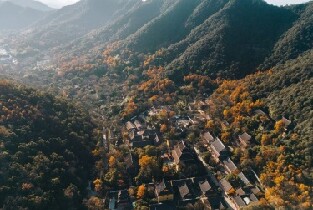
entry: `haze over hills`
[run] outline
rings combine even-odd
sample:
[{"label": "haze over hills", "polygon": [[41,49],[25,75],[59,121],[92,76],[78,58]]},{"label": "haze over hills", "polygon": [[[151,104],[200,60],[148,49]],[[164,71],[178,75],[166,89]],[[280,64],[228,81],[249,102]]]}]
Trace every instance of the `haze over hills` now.
[{"label": "haze over hills", "polygon": [[100,0],[83,0],[73,5],[67,6],[55,11],[38,22],[30,28],[30,32],[26,35],[25,42],[34,42],[33,44],[36,45],[34,40],[43,39],[41,43],[42,46],[36,46],[44,50],[48,47],[53,47],[65,44],[84,35],[92,30],[106,25],[120,14],[125,13],[126,9],[131,8],[134,3],[139,0],[127,0],[126,2],[121,0],[116,1],[110,0],[106,1]]},{"label": "haze over hills", "polygon": [[[0,135],[5,136],[4,143],[0,142],[0,158],[6,161],[0,172],[6,176],[0,182],[0,207],[13,203],[18,207],[28,208],[51,205],[55,208],[105,209],[109,206],[128,205],[137,209],[154,207],[160,198],[158,190],[169,187],[166,204],[172,208],[195,209],[230,207],[234,209],[271,209],[280,208],[311,209],[313,196],[310,188],[313,182],[312,161],[313,148],[311,139],[313,120],[312,112],[313,62],[313,2],[297,5],[280,7],[268,4],[263,0],[83,0],[30,22],[21,35],[17,34],[0,39],[0,74],[57,95],[60,99],[0,80],[0,124]],[[37,11],[7,2],[0,5],[0,16],[11,14],[1,12],[1,6],[6,5],[14,11]],[[47,167],[39,178],[33,172],[43,168],[35,168],[39,158],[44,155]],[[49,189],[45,188],[43,176],[47,177]],[[25,175],[10,178],[15,171]],[[63,99],[73,101],[75,105],[66,104]],[[86,155],[89,161],[82,160],[80,154]],[[122,203],[118,203],[119,196],[125,198]],[[76,166],[67,171],[69,163]],[[84,173],[80,163],[89,170]],[[54,177],[48,176],[52,167]],[[207,184],[196,180],[205,178]],[[28,166],[24,159],[33,161]],[[74,180],[71,185],[67,176]],[[9,171],[11,163],[14,171]],[[85,189],[88,183],[88,195]]]},{"label": "haze over hills", "polygon": [[48,6],[47,5],[42,3],[38,1],[32,0],[1,0],[0,3],[1,1],[3,2],[7,1],[19,6],[33,9],[41,11],[49,11],[54,10]]},{"label": "haze over hills", "polygon": [[[52,6],[50,7],[60,8],[67,5],[75,3],[80,0],[70,0],[66,1],[58,0],[38,0],[46,4]],[[310,0],[265,0],[267,3],[272,4],[279,6],[283,6],[287,4],[300,4],[308,2]]]},{"label": "haze over hills", "polygon": [[66,52],[70,49],[76,53],[78,53],[79,49],[83,52],[88,50],[96,46],[104,47],[108,42],[116,40],[121,40],[126,38],[137,31],[146,24],[156,18],[174,5],[178,1],[161,0],[159,1],[146,1],[148,2],[137,1],[132,8],[128,9],[126,13],[121,15],[114,21],[107,26],[102,27],[99,29],[97,29],[83,37],[79,38],[69,45],[69,48],[62,46],[60,48],[62,51],[62,47]]},{"label": "haze over hills", "polygon": [[2,1],[4,2],[0,2],[0,30],[17,30],[25,28],[29,26],[37,21],[43,17],[46,13],[42,11],[27,7],[20,6],[15,4],[8,1]]}]

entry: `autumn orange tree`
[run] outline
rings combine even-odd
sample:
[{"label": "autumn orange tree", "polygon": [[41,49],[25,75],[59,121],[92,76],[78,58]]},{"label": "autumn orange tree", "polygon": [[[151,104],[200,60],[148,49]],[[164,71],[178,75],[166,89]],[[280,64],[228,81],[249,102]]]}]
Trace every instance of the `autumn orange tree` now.
[{"label": "autumn orange tree", "polygon": [[166,124],[162,124],[160,128],[160,132],[162,132],[163,133],[167,131],[167,129],[168,129]]},{"label": "autumn orange tree", "polygon": [[93,183],[96,191],[99,192],[102,190],[102,186],[103,184],[102,180],[98,178],[99,179],[94,180]]},{"label": "autumn orange tree", "polygon": [[284,154],[280,154],[275,161],[270,161],[267,163],[263,173],[261,175],[261,181],[266,187],[265,193],[265,197],[271,205],[287,208],[291,206],[296,207],[299,209],[310,209],[312,206],[312,198],[310,195],[310,186],[303,183],[304,177],[302,171],[293,165],[289,165]]},{"label": "autumn orange tree", "polygon": [[109,167],[113,167],[115,165],[116,161],[115,157],[114,156],[110,156],[108,163],[109,163]]},{"label": "autumn orange tree", "polygon": [[141,185],[138,187],[137,198],[140,199],[144,198],[145,194],[145,190],[146,190],[144,185]]},{"label": "autumn orange tree", "polygon": [[133,115],[137,110],[138,109],[138,105],[135,102],[134,98],[130,98],[127,102],[125,106],[124,107],[123,116],[125,117]]},{"label": "autumn orange tree", "polygon": [[189,84],[193,86],[196,89],[204,90],[205,88],[209,88],[213,86],[215,82],[211,80],[208,76],[204,75],[190,74],[185,76],[184,75],[184,80],[187,85]]},{"label": "autumn orange tree", "polygon": [[147,183],[151,181],[153,177],[159,177],[161,172],[161,167],[158,162],[156,157],[154,156],[143,155],[139,160],[140,170],[137,177],[134,179],[138,182],[136,183]]},{"label": "autumn orange tree", "polygon": [[285,130],[285,122],[284,124],[283,120],[280,120],[276,122],[275,125],[275,132],[279,134],[283,133]]}]

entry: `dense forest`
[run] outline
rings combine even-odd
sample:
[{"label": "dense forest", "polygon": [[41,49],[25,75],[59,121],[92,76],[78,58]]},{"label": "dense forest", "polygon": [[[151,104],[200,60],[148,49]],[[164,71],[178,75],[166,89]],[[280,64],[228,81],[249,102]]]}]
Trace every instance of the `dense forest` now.
[{"label": "dense forest", "polygon": [[86,195],[86,189],[91,173],[93,159],[91,155],[91,151],[94,146],[93,130],[94,126],[83,112],[64,101],[57,99],[50,95],[46,94],[6,81],[1,81],[0,84],[0,138],[1,163],[0,170],[1,175],[0,184],[0,205],[5,209],[83,209],[82,200]]}]

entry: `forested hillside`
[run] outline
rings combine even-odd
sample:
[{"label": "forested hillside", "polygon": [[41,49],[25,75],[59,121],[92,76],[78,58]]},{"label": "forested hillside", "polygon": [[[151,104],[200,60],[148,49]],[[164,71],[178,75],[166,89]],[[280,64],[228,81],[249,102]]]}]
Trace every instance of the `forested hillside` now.
[{"label": "forested hillside", "polygon": [[[255,70],[258,65],[264,62],[265,57],[268,56],[279,37],[290,27],[298,15],[290,10],[269,5],[262,1],[192,1],[179,1],[158,17],[151,21],[132,35],[122,42],[122,49],[125,47],[135,52],[152,53],[161,48],[165,48],[164,62],[169,70],[182,71],[205,71],[206,75],[229,77],[241,77]],[[209,11],[201,8],[210,8]]]},{"label": "forested hillside", "polygon": [[157,17],[144,26],[126,40],[128,46],[127,47],[135,51],[144,52],[152,52],[164,47],[168,46],[169,44],[174,43],[180,40],[188,33],[188,29],[186,27],[186,23],[189,17],[197,7],[201,1],[195,0],[196,1],[179,0],[174,3],[170,6],[162,13]]},{"label": "forested hillside", "polygon": [[[202,73],[215,77],[239,78],[256,71],[259,65],[265,63],[265,58],[270,57],[276,43],[287,30],[298,25],[296,21],[299,17],[299,10],[269,5],[260,0],[252,1],[191,1],[178,0],[170,3],[166,1],[150,1],[141,3],[136,9],[131,9],[129,13],[121,16],[117,21],[109,26],[88,35],[60,50],[65,52],[69,49],[77,55],[83,51],[87,53],[88,48],[103,49],[107,42],[118,40],[120,43],[115,51],[115,55],[123,53],[125,49],[135,54],[153,54],[160,49],[164,49],[160,61],[165,67],[173,73],[189,72]],[[135,15],[143,14],[139,11],[147,11],[149,15],[143,15],[142,20],[135,19]],[[95,50],[88,50],[87,56]],[[157,2],[162,9],[157,10]],[[155,10],[150,12],[149,6]],[[130,20],[129,24],[126,24],[126,20]]]},{"label": "forested hillside", "polygon": [[109,42],[126,38],[130,35],[134,33],[143,26],[150,21],[162,13],[171,5],[176,1],[159,0],[161,1],[138,1],[132,6],[124,7],[128,10],[123,11],[123,13],[119,13],[121,16],[114,21],[108,25],[93,31],[69,44],[68,46],[60,46],[59,50],[63,53],[67,54],[72,52],[74,54],[80,54],[96,47],[97,48],[103,49],[106,45]]},{"label": "forested hillside", "polygon": [[305,8],[299,8],[301,12],[300,18],[294,23],[292,27],[285,32],[277,43],[276,43],[274,48],[268,59],[266,59],[264,67],[267,68],[272,66],[276,64],[284,63],[286,61],[290,59],[295,59],[304,52],[313,48],[313,40],[312,36],[313,32],[313,2],[307,4]]},{"label": "forested hillside", "polygon": [[91,155],[91,151],[94,145],[93,130],[94,126],[83,112],[62,100],[57,99],[50,95],[44,94],[20,85],[16,85],[6,81],[0,81],[0,188],[0,207],[6,209],[82,209],[82,200],[86,195],[86,188],[90,179],[93,160]]},{"label": "forested hillside", "polygon": [[184,40],[176,45],[171,46],[168,54],[180,54],[170,64],[168,68],[178,70],[189,69],[193,71],[199,70],[203,71],[207,71],[206,74],[214,76],[230,77],[237,78],[252,72],[256,69],[258,63],[262,63],[271,50],[275,43],[283,32],[290,27],[297,16],[284,8],[279,8],[269,5],[262,1],[242,0],[244,1],[230,1],[223,9],[207,20],[197,28]]},{"label": "forested hillside", "polygon": [[[224,142],[229,140],[228,135],[244,131],[253,135],[258,146],[253,147],[248,153],[241,154],[235,153],[235,157],[239,159],[243,167],[249,165],[256,170],[260,170],[262,182],[266,188],[265,193],[265,197],[269,203],[275,206],[296,206],[301,209],[310,207],[312,200],[309,189],[312,184],[313,177],[312,170],[312,158],[313,147],[311,139],[312,127],[313,123],[311,110],[313,99],[311,92],[313,87],[312,74],[312,51],[308,51],[296,59],[288,61],[286,64],[274,67],[271,71],[248,76],[242,80],[225,83],[217,89],[211,98],[215,104],[219,104],[215,113],[221,120],[225,120],[230,123],[230,129],[224,129],[220,131],[222,138],[225,137]],[[265,115],[253,113],[253,105],[252,101],[259,101],[260,107],[257,107],[267,113]],[[282,120],[284,118],[291,120],[291,124],[286,126]],[[232,102],[227,101],[229,96]],[[251,163],[248,159],[252,159]]]}]

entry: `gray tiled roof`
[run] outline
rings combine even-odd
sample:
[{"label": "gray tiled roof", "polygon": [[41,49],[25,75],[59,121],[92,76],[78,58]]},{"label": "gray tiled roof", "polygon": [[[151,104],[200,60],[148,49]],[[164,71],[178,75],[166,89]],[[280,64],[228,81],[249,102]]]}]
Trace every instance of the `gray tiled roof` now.
[{"label": "gray tiled roof", "polygon": [[204,193],[210,190],[211,188],[211,187],[208,181],[206,180],[202,181],[200,181],[199,184],[199,186],[202,192],[204,192]]},{"label": "gray tiled roof", "polygon": [[229,157],[228,159],[223,161],[223,162],[225,166],[230,172],[234,172],[237,168],[235,164],[234,164],[232,160],[231,161]]},{"label": "gray tiled roof", "polygon": [[136,120],[135,119],[134,124],[139,131],[142,127],[143,127],[141,123],[139,122],[141,121]]},{"label": "gray tiled roof", "polygon": [[234,199],[235,203],[239,206],[246,206],[246,204],[242,199],[240,196],[235,196]]},{"label": "gray tiled roof", "polygon": [[221,179],[223,180],[220,180],[220,182],[222,189],[226,192],[228,192],[231,188],[232,190],[232,187],[230,183],[225,179]]},{"label": "gray tiled roof", "polygon": [[177,145],[174,146],[174,150],[172,150],[172,154],[174,158],[175,163],[178,164],[180,160],[181,155],[182,157],[183,152],[186,147],[184,143],[184,141],[180,141]]},{"label": "gray tiled roof", "polygon": [[185,184],[179,187],[179,192],[182,198],[184,199],[186,195],[190,194],[189,193],[189,189],[187,185],[186,186],[186,182]]},{"label": "gray tiled roof", "polygon": [[159,195],[161,191],[162,192],[166,187],[164,181],[163,179],[163,181],[156,185],[155,187],[155,191],[157,195]]},{"label": "gray tiled roof", "polygon": [[238,175],[239,178],[243,181],[245,185],[250,185],[250,182],[247,178],[243,173],[244,172],[240,172]]},{"label": "gray tiled roof", "polygon": [[205,134],[204,132],[203,138],[208,142],[209,142],[214,140],[213,136],[209,133],[211,132],[206,132]]},{"label": "gray tiled roof", "polygon": [[134,124],[132,122],[129,121],[126,123],[126,127],[128,131],[132,129],[135,129],[136,128]]},{"label": "gray tiled roof", "polygon": [[236,190],[236,194],[240,196],[242,196],[246,194],[243,190],[244,189],[240,188]]},{"label": "gray tiled roof", "polygon": [[256,185],[254,188],[251,188],[251,192],[255,194],[257,194],[261,191],[260,190]]},{"label": "gray tiled roof", "polygon": [[253,202],[258,201],[257,197],[252,193],[251,195],[250,193],[250,200]]},{"label": "gray tiled roof", "polygon": [[266,115],[267,114],[263,111],[259,109],[254,111],[256,112],[254,113],[262,115]]},{"label": "gray tiled roof", "polygon": [[226,148],[224,144],[223,144],[219,138],[217,138],[211,143],[211,147],[213,148],[219,153]]},{"label": "gray tiled roof", "polygon": [[251,138],[251,136],[245,132],[246,133],[244,133],[241,135],[239,135],[239,139],[240,139],[245,142],[249,142]]},{"label": "gray tiled roof", "polygon": [[286,126],[287,126],[291,124],[291,120],[289,120],[284,117],[283,116],[282,120]]}]

